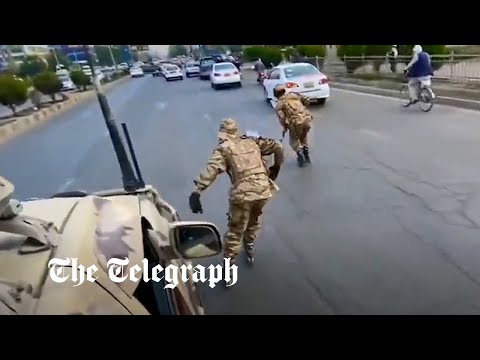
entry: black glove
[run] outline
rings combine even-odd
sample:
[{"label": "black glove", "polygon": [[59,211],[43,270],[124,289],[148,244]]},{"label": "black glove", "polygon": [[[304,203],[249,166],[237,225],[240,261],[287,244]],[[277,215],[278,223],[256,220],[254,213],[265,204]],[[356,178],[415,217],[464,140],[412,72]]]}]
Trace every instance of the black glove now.
[{"label": "black glove", "polygon": [[280,166],[278,165],[274,165],[269,168],[269,178],[273,181],[275,181],[278,176],[280,170]]},{"label": "black glove", "polygon": [[203,214],[203,209],[200,200],[200,195],[199,193],[194,191],[195,192],[192,192],[189,198],[189,204],[190,208],[193,213],[198,214],[198,213]]}]

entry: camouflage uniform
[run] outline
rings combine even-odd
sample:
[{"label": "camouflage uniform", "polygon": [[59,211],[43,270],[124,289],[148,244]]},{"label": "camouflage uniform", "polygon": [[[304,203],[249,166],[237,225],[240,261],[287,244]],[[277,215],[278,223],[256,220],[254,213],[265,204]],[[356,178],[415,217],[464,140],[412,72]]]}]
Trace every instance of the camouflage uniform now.
[{"label": "camouflage uniform", "polygon": [[[290,145],[297,154],[297,156],[302,157],[305,155],[306,160],[309,162],[308,149],[308,134],[311,127],[312,115],[306,108],[309,102],[308,98],[298,93],[286,93],[279,98],[275,107],[275,111],[279,119],[280,124],[284,129],[289,131]],[[307,154],[301,154],[302,151]]]},{"label": "camouflage uniform", "polygon": [[283,160],[283,148],[280,143],[272,139],[256,138],[237,135],[237,126],[235,120],[227,119],[222,122],[219,133],[219,144],[213,151],[206,167],[194,182],[196,186],[194,191],[201,192],[207,189],[214,181],[219,174],[225,172],[229,175],[232,185],[230,191],[228,229],[224,237],[225,247],[224,256],[234,261],[241,251],[242,241],[249,257],[253,257],[254,250],[253,245],[260,229],[262,211],[267,202],[279,188],[269,177],[268,170],[261,156],[275,155],[275,164],[281,164]]}]

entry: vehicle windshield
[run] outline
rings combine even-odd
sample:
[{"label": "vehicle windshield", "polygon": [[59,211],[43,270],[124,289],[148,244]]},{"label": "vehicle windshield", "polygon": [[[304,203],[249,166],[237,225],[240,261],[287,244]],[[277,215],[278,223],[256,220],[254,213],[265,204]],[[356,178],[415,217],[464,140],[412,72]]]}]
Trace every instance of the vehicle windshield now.
[{"label": "vehicle windshield", "polygon": [[214,64],[216,62],[212,59],[204,59],[206,60],[202,60],[200,64],[202,66],[210,66]]},{"label": "vehicle windshield", "polygon": [[190,63],[186,65],[186,66],[190,68],[191,67],[197,67],[200,65],[197,63]]},{"label": "vehicle windshield", "polygon": [[60,81],[64,82],[69,81],[71,80],[69,76],[67,75],[63,75],[65,76],[60,76],[58,77]]},{"label": "vehicle windshield", "polygon": [[299,76],[320,74],[319,73],[319,71],[312,65],[303,65],[299,66],[296,66],[288,67],[284,69],[285,75],[287,79]]},{"label": "vehicle windshield", "polygon": [[178,69],[178,67],[174,66],[170,66],[166,67],[167,70],[171,72],[179,70]]},{"label": "vehicle windshield", "polygon": [[215,71],[234,70],[237,68],[232,64],[216,64],[215,67]]}]

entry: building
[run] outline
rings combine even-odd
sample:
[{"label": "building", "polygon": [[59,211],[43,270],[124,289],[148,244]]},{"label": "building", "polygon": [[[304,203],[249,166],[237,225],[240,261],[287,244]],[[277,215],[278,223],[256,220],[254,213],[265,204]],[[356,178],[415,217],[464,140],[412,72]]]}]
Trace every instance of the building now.
[{"label": "building", "polygon": [[45,58],[50,54],[50,50],[48,45],[0,45],[0,47],[2,50],[0,56],[0,62],[7,62],[10,56],[14,61],[18,63],[23,61],[26,56],[37,56]]}]

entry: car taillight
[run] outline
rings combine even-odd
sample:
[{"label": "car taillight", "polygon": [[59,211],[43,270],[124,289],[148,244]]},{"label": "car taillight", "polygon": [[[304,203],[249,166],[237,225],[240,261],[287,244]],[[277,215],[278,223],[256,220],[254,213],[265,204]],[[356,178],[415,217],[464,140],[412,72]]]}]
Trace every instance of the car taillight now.
[{"label": "car taillight", "polygon": [[299,87],[298,84],[292,82],[288,82],[284,85],[288,88],[295,88]]},{"label": "car taillight", "polygon": [[214,76],[221,76],[221,74],[219,73],[214,73]]},{"label": "car taillight", "polygon": [[329,80],[328,78],[322,78],[319,83],[320,85],[327,84],[328,84]]},{"label": "car taillight", "polygon": [[232,74],[237,75],[240,73],[237,71],[236,71]]}]

